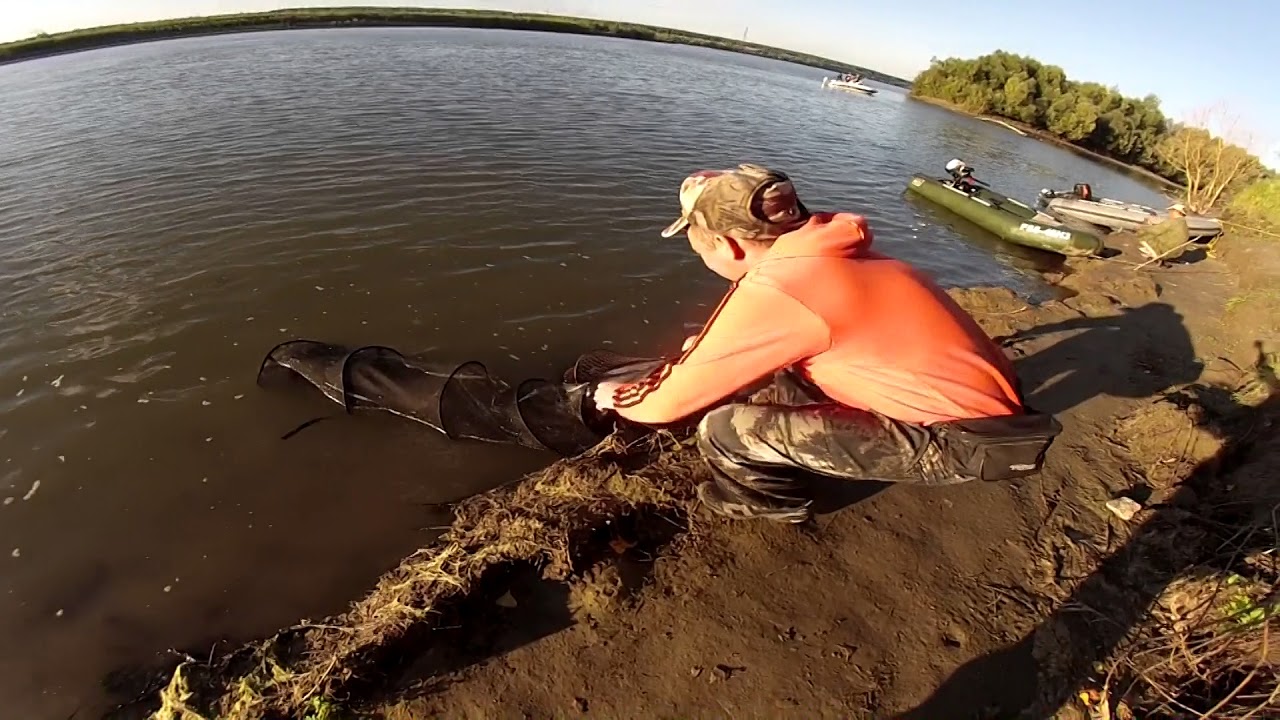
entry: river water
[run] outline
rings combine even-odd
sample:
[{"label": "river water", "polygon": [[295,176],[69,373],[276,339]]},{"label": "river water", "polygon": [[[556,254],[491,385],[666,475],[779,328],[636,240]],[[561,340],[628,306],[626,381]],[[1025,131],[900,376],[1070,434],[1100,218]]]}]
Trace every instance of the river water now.
[{"label": "river water", "polygon": [[755,160],[790,170],[810,208],[855,210],[869,216],[881,249],[918,263],[949,285],[1000,284],[1042,294],[1030,260],[903,196],[906,176],[962,156],[993,186],[1032,201],[1037,190],[1085,180],[1112,196],[1159,203],[1153,191],[1112,169],[997,127],[911,101],[893,87],[869,98],[822,90],[822,71],[710,50],[565,35],[450,29],[352,29],[281,32],[186,39],[95,51],[0,67],[0,416],[0,716],[28,718],[97,716],[121,672],[149,663],[170,647],[198,651],[219,639],[239,642],[297,620],[340,611],[388,567],[432,537],[446,517],[432,505],[508,481],[549,460],[535,452],[448,442],[391,418],[337,418],[282,442],[280,436],[304,419],[335,410],[316,396],[265,391],[253,383],[261,356],[279,341],[300,337],[432,351],[443,360],[481,359],[506,377],[546,376],[590,346],[648,353],[670,351],[699,324],[724,287],[677,241],[661,241],[657,232],[677,213],[676,188],[688,171]]}]

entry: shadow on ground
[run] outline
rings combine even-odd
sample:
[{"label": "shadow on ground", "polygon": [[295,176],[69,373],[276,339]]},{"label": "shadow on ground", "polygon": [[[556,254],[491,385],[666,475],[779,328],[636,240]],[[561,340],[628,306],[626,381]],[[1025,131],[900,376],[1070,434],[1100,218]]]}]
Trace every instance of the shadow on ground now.
[{"label": "shadow on ground", "polygon": [[1137,308],[1123,308],[1119,314],[1111,317],[1079,317],[1035,327],[1004,339],[1003,345],[1014,346],[1015,355],[1020,354],[1016,345],[1053,335],[1071,333],[1054,343],[1029,355],[1014,358],[1018,374],[1025,384],[1030,378],[1041,379],[1036,385],[1023,385],[1028,403],[1042,412],[1058,414],[1068,411],[1099,395],[1130,398],[1152,397],[1170,388],[1196,381],[1203,370],[1181,316],[1172,306],[1164,303],[1149,303]]},{"label": "shadow on ground", "polygon": [[[1267,380],[1269,397],[1259,405],[1241,405],[1238,394],[1219,387],[1192,385],[1156,401],[1200,407],[1198,427],[1221,439],[1221,450],[1195,467],[1176,490],[1137,518],[1141,523],[1118,548],[1102,559],[1093,572],[1019,641],[962,665],[923,703],[898,717],[904,720],[932,720],[962,717],[1019,717],[1037,720],[1051,718],[1084,687],[1102,687],[1105,679],[1099,669],[1148,616],[1155,601],[1194,564],[1203,562],[1237,540],[1260,513],[1269,517],[1279,499],[1274,489],[1236,482],[1236,471],[1273,478],[1280,465],[1273,448],[1258,441],[1269,437],[1280,415],[1280,398],[1273,377]],[[1087,378],[1080,378],[1061,390],[1048,390],[1044,396],[1045,406],[1068,407],[1085,395],[1108,387],[1104,377],[1096,390],[1087,390]],[[1258,534],[1245,543],[1233,549],[1239,558],[1272,547],[1264,534]],[[1119,326],[1144,318],[1157,322],[1171,322],[1172,317],[1166,309],[1130,312]],[[1180,699],[1181,703],[1205,702],[1194,714],[1210,711],[1212,703],[1230,691],[1231,687],[1202,690],[1216,695]],[[1155,381],[1150,389],[1173,385],[1172,379]],[[1121,687],[1121,678],[1112,678],[1112,688]],[[1118,330],[1106,328],[1106,338]]]}]

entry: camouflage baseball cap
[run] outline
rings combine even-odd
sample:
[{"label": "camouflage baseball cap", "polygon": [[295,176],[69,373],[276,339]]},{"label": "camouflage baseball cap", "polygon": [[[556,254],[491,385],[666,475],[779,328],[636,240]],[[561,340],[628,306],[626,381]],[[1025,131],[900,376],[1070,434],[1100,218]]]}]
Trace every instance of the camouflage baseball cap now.
[{"label": "camouflage baseball cap", "polygon": [[680,191],[682,215],[662,232],[662,237],[670,237],[695,224],[712,232],[744,240],[775,238],[798,227],[808,220],[809,212],[799,200],[792,182],[785,173],[753,164],[742,164],[732,169],[699,171],[683,180]]}]

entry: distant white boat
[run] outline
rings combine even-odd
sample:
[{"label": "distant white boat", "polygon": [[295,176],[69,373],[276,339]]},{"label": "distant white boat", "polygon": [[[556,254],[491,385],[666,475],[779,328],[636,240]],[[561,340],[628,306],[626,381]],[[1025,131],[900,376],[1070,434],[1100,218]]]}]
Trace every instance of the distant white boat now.
[{"label": "distant white boat", "polygon": [[846,81],[824,77],[823,82],[823,86],[846,91],[869,95],[877,94],[878,90],[861,82],[854,82]]}]

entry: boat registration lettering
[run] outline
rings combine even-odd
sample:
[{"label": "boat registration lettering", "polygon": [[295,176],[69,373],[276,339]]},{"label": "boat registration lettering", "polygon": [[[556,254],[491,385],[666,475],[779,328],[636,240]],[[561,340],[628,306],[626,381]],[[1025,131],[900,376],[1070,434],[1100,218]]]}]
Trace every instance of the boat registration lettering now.
[{"label": "boat registration lettering", "polygon": [[1019,228],[1025,231],[1044,236],[1062,240],[1071,240],[1071,234],[1065,231],[1051,228],[1048,228],[1024,222],[1020,224]]}]

